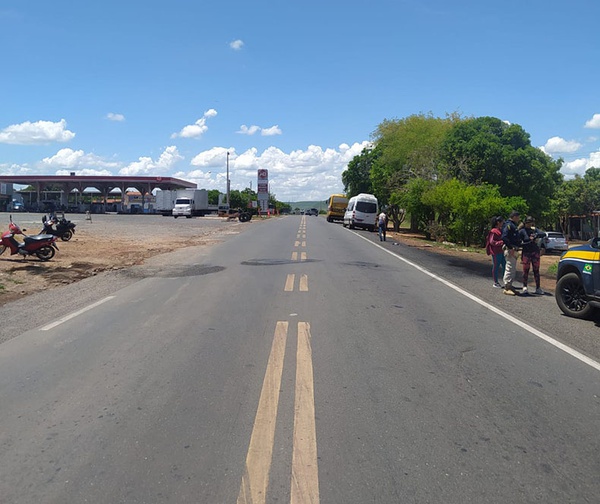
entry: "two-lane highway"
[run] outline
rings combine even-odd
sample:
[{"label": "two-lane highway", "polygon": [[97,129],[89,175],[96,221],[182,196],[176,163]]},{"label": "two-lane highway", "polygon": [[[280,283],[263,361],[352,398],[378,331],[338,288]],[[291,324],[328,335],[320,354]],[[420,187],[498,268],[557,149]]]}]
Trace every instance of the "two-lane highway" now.
[{"label": "two-lane highway", "polygon": [[561,350],[499,310],[464,294],[438,277],[355,233],[316,217],[293,216],[258,224],[246,232],[113,293],[84,309],[0,344],[0,502],[194,503],[363,502],[452,503],[596,502],[600,489],[597,427],[600,404],[600,374],[594,364]]}]

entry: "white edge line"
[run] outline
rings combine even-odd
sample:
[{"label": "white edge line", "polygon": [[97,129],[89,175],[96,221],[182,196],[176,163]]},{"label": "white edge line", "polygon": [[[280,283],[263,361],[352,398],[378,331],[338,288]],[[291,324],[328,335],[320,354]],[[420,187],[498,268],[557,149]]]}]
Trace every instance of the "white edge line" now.
[{"label": "white edge line", "polygon": [[470,293],[465,291],[461,288],[447,280],[406,259],[399,255],[364,237],[357,233],[353,234],[368,242],[425,274],[449,287],[458,293],[466,297],[527,331],[577,359],[600,372],[600,363],[537,329],[503,311]]},{"label": "white edge line", "polygon": [[57,320],[39,329],[42,331],[46,331],[51,329],[67,321],[80,315],[85,312],[98,306],[114,298],[116,296],[109,296],[107,297],[79,310]]}]

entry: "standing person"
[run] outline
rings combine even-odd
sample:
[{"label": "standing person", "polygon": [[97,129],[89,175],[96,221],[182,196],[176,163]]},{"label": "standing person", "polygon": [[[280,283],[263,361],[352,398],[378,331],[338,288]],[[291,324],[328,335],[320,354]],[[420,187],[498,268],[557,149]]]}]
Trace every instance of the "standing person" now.
[{"label": "standing person", "polygon": [[518,250],[521,246],[518,229],[517,229],[520,219],[520,212],[513,211],[504,225],[502,233],[503,247],[504,255],[506,263],[506,267],[504,273],[504,294],[513,296],[517,293],[512,285],[516,277],[517,257]]},{"label": "standing person", "polygon": [[523,245],[521,262],[523,270],[523,285],[522,294],[528,294],[528,279],[530,267],[533,267],[533,274],[536,286],[535,294],[543,295],[544,293],[540,286],[540,249],[537,243],[537,231],[533,228],[534,220],[532,216],[527,216],[524,221],[524,225],[519,231],[519,237]]},{"label": "standing person", "polygon": [[387,221],[387,217],[386,213],[383,211],[379,214],[378,219],[378,227],[379,237],[380,241],[386,241]]},{"label": "standing person", "polygon": [[486,253],[492,257],[492,265],[493,287],[498,288],[502,287],[499,282],[499,278],[504,272],[506,268],[506,262],[503,250],[502,230],[504,225],[504,218],[500,216],[496,216],[491,219],[491,228],[488,234],[486,242]]}]

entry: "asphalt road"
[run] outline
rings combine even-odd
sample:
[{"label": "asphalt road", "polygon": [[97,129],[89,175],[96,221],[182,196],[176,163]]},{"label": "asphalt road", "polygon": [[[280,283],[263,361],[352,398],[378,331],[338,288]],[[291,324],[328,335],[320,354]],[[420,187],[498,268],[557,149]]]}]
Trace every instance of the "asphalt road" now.
[{"label": "asphalt road", "polygon": [[[80,295],[71,312],[52,317],[0,345],[0,503],[277,502],[528,503],[598,502],[600,462],[597,433],[600,386],[594,321],[573,321],[560,315],[551,296],[509,298],[490,288],[487,272],[388,242],[381,244],[374,233],[352,232],[319,218],[294,216],[250,225],[249,230],[214,247],[180,252],[109,278],[110,286],[97,279],[94,294]],[[64,305],[70,306],[69,291],[64,290]]]}]

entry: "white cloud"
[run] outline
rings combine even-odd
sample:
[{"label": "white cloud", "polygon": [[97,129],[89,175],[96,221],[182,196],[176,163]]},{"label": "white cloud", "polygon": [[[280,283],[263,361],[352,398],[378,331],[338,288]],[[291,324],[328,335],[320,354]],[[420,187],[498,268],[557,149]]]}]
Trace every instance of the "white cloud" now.
[{"label": "white cloud", "polygon": [[23,123],[9,126],[0,131],[0,143],[23,145],[29,145],[46,144],[54,142],[67,142],[72,140],[76,134],[66,129],[66,121],[62,118],[59,122],[39,121],[33,123],[28,121]]},{"label": "white cloud", "polygon": [[313,145],[304,150],[297,150],[287,153],[276,147],[269,147],[261,153],[254,147],[239,154],[232,148],[217,147],[200,153],[192,159],[190,164],[199,170],[185,172],[181,171],[173,176],[198,183],[201,188],[225,190],[227,152],[230,152],[229,161],[231,188],[241,190],[251,185],[256,190],[257,168],[268,168],[271,189],[280,201],[325,200],[330,194],[342,191],[341,173],[347,168],[348,163],[366,147],[371,145],[366,141],[351,145],[342,144],[336,149],[326,149]]},{"label": "white cloud", "polygon": [[282,132],[278,125],[275,125],[269,128],[262,129],[261,134],[263,136],[269,136],[280,135],[283,133]]},{"label": "white cloud", "polygon": [[560,153],[572,153],[577,151],[581,148],[582,144],[574,140],[566,140],[560,137],[556,136],[549,139],[546,143],[541,149],[545,152],[549,154]]},{"label": "white cloud", "polygon": [[68,148],[62,148],[53,156],[42,159],[41,163],[41,167],[45,169],[66,169],[72,171],[79,171],[92,168],[113,169],[118,167],[118,163],[105,161],[100,157],[90,153],[86,154],[81,150],[75,150]]},{"label": "white cloud", "polygon": [[[104,170],[88,168],[80,169],[75,170],[76,176],[112,176],[115,174],[109,170],[104,169]],[[70,175],[73,170],[57,170],[55,174],[62,176]]]},{"label": "white cloud", "polygon": [[125,121],[125,117],[123,114],[113,113],[111,112],[107,114],[106,118],[111,121],[120,122],[121,122]]},{"label": "white cloud", "polygon": [[213,117],[217,116],[217,111],[214,109],[209,109],[204,113],[202,118],[198,119],[194,124],[190,125],[184,126],[179,133],[173,133],[170,138],[199,138],[208,130],[208,126],[206,124],[206,120]]},{"label": "white cloud", "polygon": [[240,125],[240,130],[235,133],[251,136],[260,131],[262,130],[259,126],[253,125],[249,127],[245,125]]},{"label": "white cloud", "polygon": [[229,43],[230,48],[231,48],[234,50],[238,51],[242,49],[244,45],[244,43],[242,40],[238,39]]},{"label": "white cloud", "polygon": [[571,178],[577,174],[583,176],[586,170],[593,167],[600,168],[600,150],[590,153],[589,157],[585,158],[581,158],[571,161],[565,163],[561,169],[561,171],[567,178]]},{"label": "white cloud", "polygon": [[174,146],[168,146],[156,161],[149,157],[141,157],[136,161],[119,170],[119,175],[126,176],[142,176],[154,174],[159,175],[165,175],[174,168],[179,161],[185,159],[179,153],[177,148]]},{"label": "white cloud", "polygon": [[[200,188],[215,189],[225,193],[228,151],[231,188],[241,190],[251,186],[256,191],[257,169],[268,168],[271,189],[280,201],[292,202],[301,200],[324,201],[330,194],[344,191],[340,176],[351,160],[365,148],[371,146],[370,142],[365,141],[351,145],[343,143],[336,148],[325,148],[311,144],[307,148],[287,152],[273,146],[261,151],[254,147],[239,153],[232,147],[215,147],[197,154],[185,169],[181,162],[184,158],[175,146],[166,147],[155,160],[149,156],[142,156],[136,161],[126,164],[122,162],[103,158],[92,153],[66,148],[60,150],[54,155],[32,164],[12,165],[0,163],[0,172],[7,174],[47,174],[52,171],[62,176],[74,171],[79,175],[104,175],[141,176],[145,175],[170,176],[197,183]],[[600,167],[600,150],[597,154]]]},{"label": "white cloud", "polygon": [[227,152],[230,152],[230,160],[235,154],[235,149],[228,149],[221,147],[214,147],[214,148],[200,153],[193,158],[190,163],[193,166],[210,169],[213,168],[218,168],[226,169],[227,157]]},{"label": "white cloud", "polygon": [[235,133],[251,136],[259,132],[260,132],[261,136],[268,136],[281,135],[282,131],[277,124],[269,128],[262,128],[256,125],[253,125],[249,127],[245,125],[241,125],[240,130]]},{"label": "white cloud", "polygon": [[594,114],[592,118],[585,123],[585,128],[599,129],[600,127],[600,114]]},{"label": "white cloud", "polygon": [[0,173],[3,175],[27,175],[34,174],[34,170],[27,164],[20,165],[16,164],[0,163]]}]

